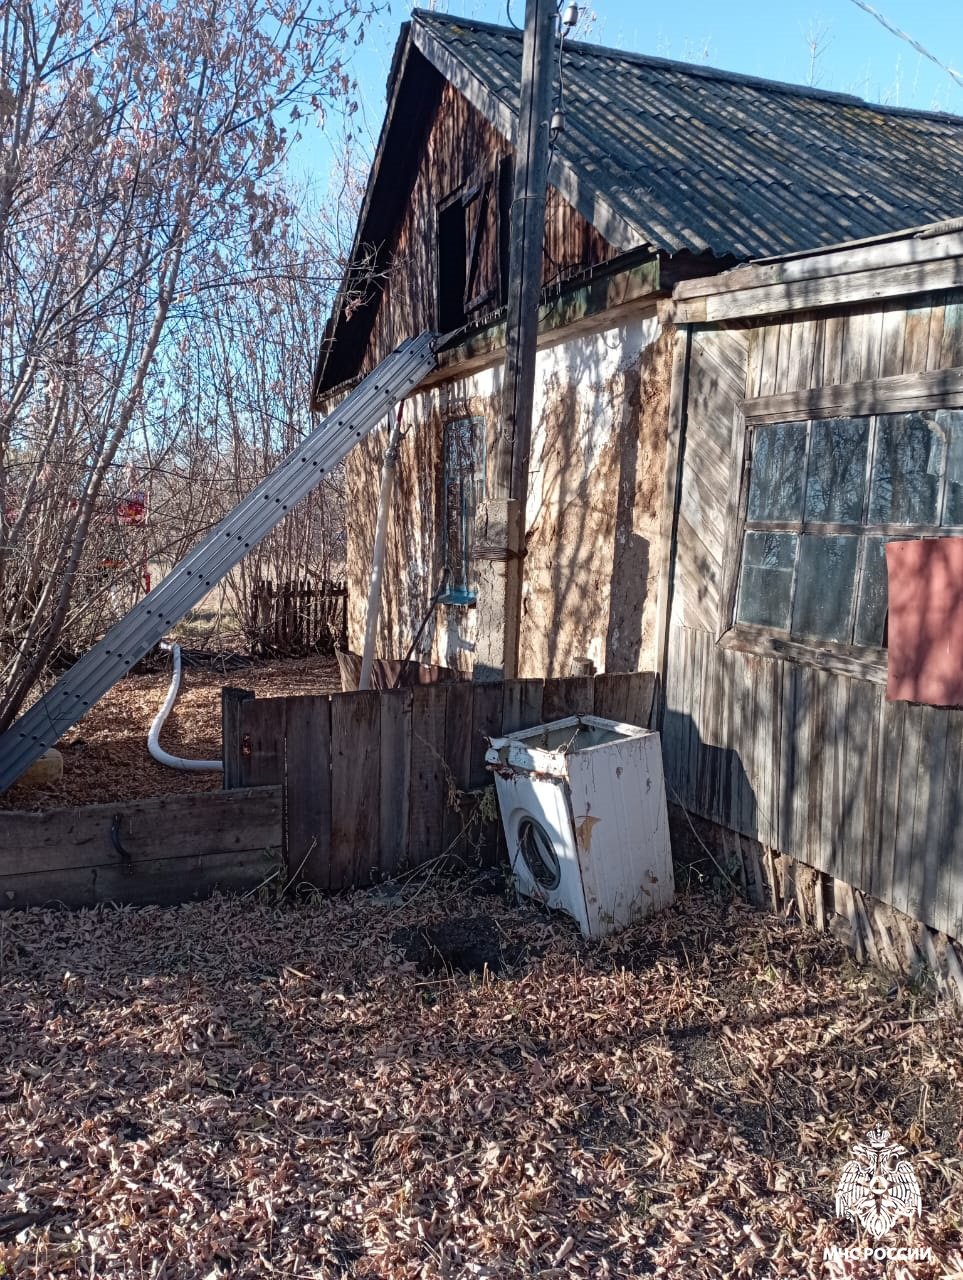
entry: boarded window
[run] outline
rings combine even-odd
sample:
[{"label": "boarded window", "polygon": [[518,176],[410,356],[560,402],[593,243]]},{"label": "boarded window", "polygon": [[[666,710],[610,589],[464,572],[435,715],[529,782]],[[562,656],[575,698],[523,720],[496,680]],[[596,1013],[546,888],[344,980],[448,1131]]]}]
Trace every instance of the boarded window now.
[{"label": "boarded window", "polygon": [[749,481],[735,614],[736,625],[781,633],[790,639],[880,650],[887,644],[887,585],[885,545],[892,541],[949,533],[963,536],[963,410],[941,410],[759,425],[751,431]]},{"label": "boarded window", "polygon": [[444,429],[444,480],[443,545],[446,582],[442,600],[451,603],[471,604],[475,599],[475,582],[471,556],[475,514],[479,503],[484,500],[485,472],[485,420],[479,417],[461,417],[447,422]]},{"label": "boarded window", "polygon": [[955,708],[963,705],[963,651],[959,642],[963,625],[963,538],[932,538],[890,545],[887,550],[887,582],[891,601],[887,698]]}]

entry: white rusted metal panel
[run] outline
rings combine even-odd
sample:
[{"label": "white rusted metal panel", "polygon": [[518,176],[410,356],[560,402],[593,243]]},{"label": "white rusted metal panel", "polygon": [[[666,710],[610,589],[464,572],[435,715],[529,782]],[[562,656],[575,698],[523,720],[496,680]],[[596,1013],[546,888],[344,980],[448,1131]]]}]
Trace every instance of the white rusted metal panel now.
[{"label": "white rusted metal panel", "polygon": [[513,871],[520,892],[575,917],[585,937],[601,937],[671,903],[674,886],[659,733],[590,716],[568,718],[491,741],[487,759],[494,775]]}]

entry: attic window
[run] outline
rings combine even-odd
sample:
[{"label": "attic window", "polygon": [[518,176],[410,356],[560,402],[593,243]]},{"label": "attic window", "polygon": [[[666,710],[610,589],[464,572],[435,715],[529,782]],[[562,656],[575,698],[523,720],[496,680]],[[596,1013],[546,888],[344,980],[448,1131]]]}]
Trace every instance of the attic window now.
[{"label": "attic window", "polygon": [[513,171],[511,157],[503,157],[494,168],[467,182],[438,205],[438,236],[437,325],[442,334],[460,328],[475,316],[504,304],[507,297],[509,228]]},{"label": "attic window", "polygon": [[459,194],[438,210],[438,328],[443,334],[464,326],[466,318],[464,299],[466,274],[466,218],[462,198]]}]

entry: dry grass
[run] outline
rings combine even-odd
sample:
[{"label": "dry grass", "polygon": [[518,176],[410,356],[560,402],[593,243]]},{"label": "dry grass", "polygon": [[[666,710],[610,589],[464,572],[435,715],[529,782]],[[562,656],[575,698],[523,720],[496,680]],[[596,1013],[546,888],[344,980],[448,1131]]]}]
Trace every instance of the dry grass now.
[{"label": "dry grass", "polygon": [[[0,1247],[9,1275],[169,1280],[368,1277],[687,1277],[941,1275],[963,1265],[959,1255],[961,1046],[955,1017],[928,998],[854,969],[836,944],[747,909],[694,898],[603,946],[584,944],[566,923],[472,894],[465,883],[433,882],[402,903],[375,893],[285,905],[223,899],[172,909],[8,913],[2,920],[2,1096],[5,1102],[0,1214],[52,1215]],[[923,1190],[923,1224],[893,1242],[932,1245],[942,1265],[887,1271],[881,1263],[823,1267],[822,1246],[856,1242],[856,1228],[833,1218],[833,1187],[851,1142],[879,1119],[910,1147]],[[424,925],[448,914],[493,916],[507,946],[526,950],[500,977],[421,976],[391,946],[399,925]]]},{"label": "dry grass", "polygon": [[[64,778],[57,784],[40,790],[19,784],[0,796],[0,809],[46,809],[59,806],[101,803],[221,789],[219,773],[190,773],[167,768],[150,758],[146,744],[148,730],[167,693],[170,679],[169,667],[151,674],[128,676],[111,689],[57,745],[64,755]],[[334,658],[315,658],[260,661],[225,674],[208,669],[185,668],[179,697],[161,735],[161,745],[173,754],[202,759],[221,758],[221,689],[225,684],[252,689],[260,697],[283,696],[340,691],[338,668]]]}]

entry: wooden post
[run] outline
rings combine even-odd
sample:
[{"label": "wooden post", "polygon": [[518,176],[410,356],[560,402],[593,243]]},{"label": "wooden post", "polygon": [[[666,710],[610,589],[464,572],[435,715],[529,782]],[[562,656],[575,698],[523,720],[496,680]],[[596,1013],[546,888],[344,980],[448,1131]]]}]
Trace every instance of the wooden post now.
[{"label": "wooden post", "polygon": [[223,687],[221,697],[222,735],[223,790],[238,788],[243,785],[241,779],[242,771],[241,737],[239,727],[239,710],[241,703],[255,696],[253,691],[234,687]]},{"label": "wooden post", "polygon": [[525,521],[532,428],[538,312],[541,289],[552,79],[552,58],[557,16],[555,0],[527,0],[518,134],[510,230],[509,285],[506,324],[506,355],[502,399],[502,419],[497,432],[490,473],[489,500],[480,506],[476,527],[483,554],[476,553],[478,568],[478,638],[475,667],[475,680],[514,678],[518,673]]}]

